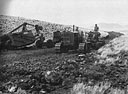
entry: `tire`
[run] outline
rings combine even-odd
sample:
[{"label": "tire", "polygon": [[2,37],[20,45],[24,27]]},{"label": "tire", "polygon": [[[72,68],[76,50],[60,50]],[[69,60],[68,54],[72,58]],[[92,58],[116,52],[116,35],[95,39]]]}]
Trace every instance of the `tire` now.
[{"label": "tire", "polygon": [[36,43],[36,47],[38,48],[42,48],[42,46],[43,42],[41,40],[37,40]]},{"label": "tire", "polygon": [[62,49],[63,54],[64,53],[67,53],[69,49],[67,49],[69,48],[64,46]]},{"label": "tire", "polygon": [[47,48],[51,48],[55,46],[52,40],[51,39],[47,41]]},{"label": "tire", "polygon": [[62,42],[60,49],[61,52],[63,53],[67,53],[69,49],[70,46],[65,46]]},{"label": "tire", "polygon": [[102,45],[103,47],[103,42],[97,42],[96,45],[95,49],[96,48],[97,51]]},{"label": "tire", "polygon": [[1,50],[5,50],[9,48],[11,44],[11,40],[9,36],[7,35],[3,35],[0,39],[1,44],[0,45]]},{"label": "tire", "polygon": [[84,50],[85,53],[89,53],[91,50],[91,43],[85,43]]},{"label": "tire", "polygon": [[7,40],[5,44],[5,48],[9,50],[13,49],[13,47],[11,45],[12,41],[11,43],[11,40]]}]

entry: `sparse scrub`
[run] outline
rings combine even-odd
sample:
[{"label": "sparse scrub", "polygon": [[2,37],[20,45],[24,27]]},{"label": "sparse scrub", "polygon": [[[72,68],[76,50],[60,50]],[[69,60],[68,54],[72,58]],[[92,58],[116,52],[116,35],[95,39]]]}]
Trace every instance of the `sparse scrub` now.
[{"label": "sparse scrub", "polygon": [[125,90],[117,89],[119,88],[114,88],[110,87],[110,83],[106,82],[103,82],[99,83],[93,86],[89,86],[85,84],[81,83],[79,83],[75,84],[71,90],[71,94],[127,94]]}]

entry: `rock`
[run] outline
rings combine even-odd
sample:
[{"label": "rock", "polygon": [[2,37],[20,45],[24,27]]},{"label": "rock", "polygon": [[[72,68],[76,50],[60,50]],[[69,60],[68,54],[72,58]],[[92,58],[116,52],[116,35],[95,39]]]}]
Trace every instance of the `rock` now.
[{"label": "rock", "polygon": [[39,94],[46,94],[46,91],[42,89],[43,90],[40,90]]},{"label": "rock", "polygon": [[3,94],[1,90],[0,93],[1,94]]},{"label": "rock", "polygon": [[22,88],[18,88],[17,92],[13,93],[16,94],[27,94],[27,92],[26,91],[21,89]]},{"label": "rock", "polygon": [[18,86],[13,86],[9,88],[8,91],[11,92],[15,92],[17,87]]}]

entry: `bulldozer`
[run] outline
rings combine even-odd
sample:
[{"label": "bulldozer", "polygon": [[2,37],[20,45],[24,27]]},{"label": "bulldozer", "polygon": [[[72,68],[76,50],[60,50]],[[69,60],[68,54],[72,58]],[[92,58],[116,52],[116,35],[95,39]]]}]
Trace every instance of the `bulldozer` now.
[{"label": "bulldozer", "polygon": [[[0,39],[0,47],[1,51],[3,49],[20,49],[28,47],[32,47],[32,46],[34,47],[41,48],[43,43],[45,39],[45,38],[41,32],[39,31],[42,30],[42,26],[30,24],[25,22],[19,26],[18,27],[14,29],[10,32],[1,36]],[[26,27],[31,27],[31,30],[27,30],[29,29]],[[35,31],[35,33],[32,32]]]},{"label": "bulldozer", "polygon": [[92,50],[98,50],[101,46],[105,45],[105,40],[104,40],[101,38],[100,37],[101,33],[100,35],[100,32],[98,32],[99,30],[99,26],[98,28],[97,24],[95,24],[94,30],[89,32],[87,36],[86,40],[84,40],[81,44],[80,42],[78,50],[79,52],[88,53]]},{"label": "bulldozer", "polygon": [[83,37],[81,33],[80,34],[77,26],[75,30],[75,25],[73,25],[73,31],[72,32],[70,31],[66,31],[66,30],[62,32],[58,32],[58,37],[56,33],[55,35],[56,35],[54,39],[56,38],[56,42],[55,47],[56,52],[62,52],[60,53],[64,52],[68,52],[70,50],[77,50],[79,46],[79,43],[83,41],[82,40]]}]

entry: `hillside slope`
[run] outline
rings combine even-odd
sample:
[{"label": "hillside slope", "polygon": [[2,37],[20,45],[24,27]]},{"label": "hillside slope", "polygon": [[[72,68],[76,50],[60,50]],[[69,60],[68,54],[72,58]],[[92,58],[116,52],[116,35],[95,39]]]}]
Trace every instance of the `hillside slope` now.
[{"label": "hillside slope", "polygon": [[70,26],[66,25],[68,26],[64,25],[58,24],[46,22],[45,21],[41,21],[32,19],[27,19],[20,17],[16,17],[10,16],[0,15],[0,33],[6,33],[11,31],[20,25],[25,22],[36,25],[37,24],[42,26],[43,27],[43,31],[46,38],[48,38],[52,36],[52,32],[57,31],[55,30],[60,30],[61,31],[65,29],[65,28],[70,29],[71,29]]},{"label": "hillside slope", "polygon": [[[72,31],[72,25],[65,25],[53,23],[43,21],[31,19],[21,18],[23,17],[18,17],[10,16],[0,15],[0,35],[4,34],[11,31],[16,28],[20,25],[24,23],[25,22],[35,25],[37,25],[35,24],[39,25],[43,27],[43,30],[42,31],[46,40],[48,39],[52,39],[53,37],[53,32],[58,31],[56,30],[62,31],[67,30]],[[116,37],[115,35],[119,35],[118,34],[118,32],[114,32],[114,35],[114,37],[113,37],[113,34],[110,34],[111,31],[107,32],[107,31],[100,30],[99,32],[101,33],[101,37],[106,37],[104,36],[111,35],[112,35],[112,39],[113,38],[115,37]],[[79,27],[79,30],[85,32],[93,31],[94,26],[93,28],[92,26],[92,29],[82,28],[84,27]],[[20,30],[19,28],[18,30]],[[119,34],[120,35],[120,32]]]},{"label": "hillside slope", "polygon": [[[17,27],[25,22],[36,25],[37,24],[42,26],[43,28],[43,32],[45,37],[48,38],[52,38],[52,33],[58,30],[61,31],[66,30],[64,29],[71,31],[72,29],[72,25],[65,25],[53,23],[42,21],[32,19],[28,19],[20,17],[16,17],[10,16],[0,15],[0,34],[3,34],[11,31]],[[82,31],[87,32],[92,31],[94,27],[92,27],[92,29],[85,28],[81,27],[79,27],[79,30]],[[107,32],[101,31],[100,32],[102,36],[106,36],[109,34],[105,33]]]},{"label": "hillside slope", "polygon": [[[127,65],[128,63],[127,61],[128,59],[127,55],[128,56],[127,50],[128,52],[128,45],[127,40],[128,42],[128,36],[127,35],[123,35],[123,36],[118,37],[112,40],[107,44],[99,49],[98,51],[98,55],[97,56],[100,61],[99,62],[99,63],[112,64],[116,62],[116,61],[120,61],[120,62],[117,63],[121,63],[122,62],[122,63]],[[122,61],[120,60],[124,60]]]}]

